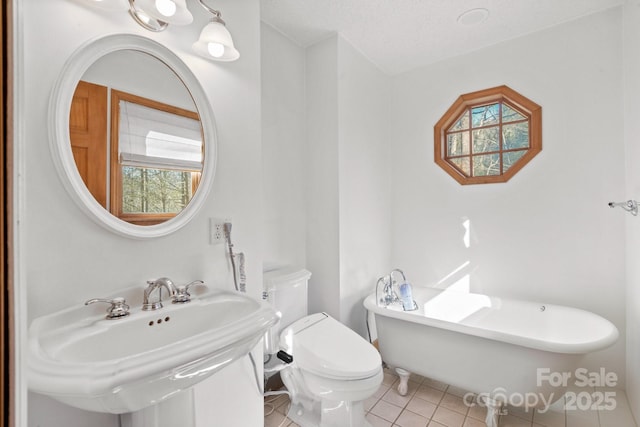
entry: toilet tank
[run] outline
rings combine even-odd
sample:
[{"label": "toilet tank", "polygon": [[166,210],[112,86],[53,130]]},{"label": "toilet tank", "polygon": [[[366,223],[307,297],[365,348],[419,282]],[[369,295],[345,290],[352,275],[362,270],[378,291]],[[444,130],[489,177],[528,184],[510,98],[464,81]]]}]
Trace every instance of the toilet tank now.
[{"label": "toilet tank", "polygon": [[265,298],[281,316],[280,322],[269,330],[265,339],[265,352],[269,354],[278,352],[278,338],[280,331],[292,323],[308,314],[307,291],[309,278],[311,277],[311,273],[305,269],[293,268],[284,268],[263,273],[263,285]]}]

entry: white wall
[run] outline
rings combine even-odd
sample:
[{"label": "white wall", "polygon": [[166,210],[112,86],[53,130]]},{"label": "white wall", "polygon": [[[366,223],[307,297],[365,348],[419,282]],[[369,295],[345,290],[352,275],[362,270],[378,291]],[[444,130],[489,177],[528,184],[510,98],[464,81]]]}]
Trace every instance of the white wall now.
[{"label": "white wall", "polygon": [[[191,7],[196,22],[188,27],[171,27],[163,33],[151,33],[138,26],[125,11],[107,12],[70,0],[21,2],[17,33],[19,53],[22,57],[17,75],[19,172],[21,201],[18,212],[19,258],[22,266],[17,285],[26,299],[27,313],[21,313],[20,321],[26,323],[34,318],[128,286],[140,286],[141,293],[147,279],[167,276],[179,283],[203,278],[209,287],[229,289],[233,287],[223,245],[210,246],[208,242],[208,217],[232,217],[233,235],[236,250],[245,252],[247,260],[248,293],[260,296],[262,277],[262,171],[260,105],[259,4],[257,0],[241,0],[219,4],[242,57],[234,63],[213,63],[194,55],[189,48],[208,19],[203,8]],[[82,213],[68,195],[56,173],[49,151],[47,127],[49,95],[67,57],[88,40],[113,33],[134,33],[154,39],[172,50],[189,66],[202,83],[215,112],[219,142],[216,178],[212,191],[201,211],[190,224],[172,235],[148,241],[139,241],[118,236],[103,229]],[[251,373],[244,360],[229,367],[224,375],[217,375],[196,390],[197,399],[207,401],[215,409],[217,425],[230,426],[262,425],[262,402]],[[34,397],[28,404],[29,425],[66,426],[117,426],[117,417],[82,414],[70,408]],[[203,415],[197,425],[212,425],[212,420]],[[240,395],[244,411],[236,411]],[[227,375],[235,376],[239,381],[229,383]]]},{"label": "white wall", "polygon": [[261,22],[261,67],[262,89],[262,136],[264,207],[264,270],[285,266],[305,267],[306,261],[305,234],[306,230],[305,184],[306,180],[305,83],[305,50],[288,39],[267,24]]},{"label": "white wall", "polygon": [[308,290],[309,312],[323,311],[340,320],[340,299],[339,206],[338,193],[339,185],[338,150],[339,127],[337,110],[338,106],[338,48],[337,35],[306,49],[305,79],[306,87],[306,138],[307,150],[306,173],[306,214],[307,218],[306,241],[307,269],[312,272]]},{"label": "white wall", "polygon": [[306,67],[307,141],[308,146],[307,239],[307,265],[312,274],[309,291],[310,311],[325,311],[362,335],[366,336],[365,315],[361,300],[373,290],[377,278],[388,270],[390,251],[390,176],[391,166],[388,161],[390,151],[388,125],[390,92],[388,78],[344,39],[336,35],[307,48]]},{"label": "white wall", "polygon": [[[624,173],[622,89],[621,10],[617,8],[394,77],[392,114],[393,138],[393,265],[403,269],[414,284],[445,287],[457,284],[476,292],[579,307],[598,313],[615,323],[622,335],[616,346],[588,357],[586,368],[608,367],[624,379],[625,317],[624,252],[624,211],[608,209],[607,202],[625,198]],[[507,85],[541,105],[543,110],[543,151],[505,184],[461,186],[433,162],[433,126],[459,95],[503,84]],[[469,248],[463,241],[469,227]]]},{"label": "white wall", "polygon": [[[194,102],[191,95],[174,71],[156,58],[144,53],[127,50],[119,50],[104,56],[93,63],[82,76],[82,80],[143,97],[193,111],[195,110]],[[128,70],[126,74],[120,73],[124,69]],[[109,90],[108,96],[112,95]]]},{"label": "white wall", "polygon": [[[640,82],[638,78],[640,74],[640,0],[627,0],[623,9],[624,83],[624,132],[627,186],[625,197],[637,200],[640,198],[640,172],[637,161],[640,157],[640,106],[637,101],[640,94]],[[636,420],[640,420],[640,351],[640,265],[638,261],[640,257],[640,223],[638,218],[626,215],[626,241],[627,303],[626,307],[627,339],[626,364],[627,372],[627,393],[631,408]]]},{"label": "white wall", "polygon": [[374,290],[376,279],[389,271],[391,231],[391,173],[392,165],[389,160],[392,149],[389,130],[390,98],[389,77],[385,75],[344,39],[338,37],[338,75],[339,173],[340,285],[340,320],[362,335],[366,337],[365,310],[361,301]]}]

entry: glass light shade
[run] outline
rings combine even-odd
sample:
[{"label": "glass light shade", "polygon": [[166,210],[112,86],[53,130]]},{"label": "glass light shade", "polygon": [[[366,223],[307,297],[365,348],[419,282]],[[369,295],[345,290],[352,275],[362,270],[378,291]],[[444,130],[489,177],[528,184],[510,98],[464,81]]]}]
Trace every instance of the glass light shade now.
[{"label": "glass light shade", "polygon": [[171,24],[180,25],[188,25],[193,21],[193,17],[186,5],[185,0],[135,0],[135,7],[154,19]]},{"label": "glass light shade", "polygon": [[192,45],[194,51],[205,58],[220,61],[234,61],[238,59],[240,55],[234,46],[231,35],[223,23],[213,20],[204,27],[198,41]]}]

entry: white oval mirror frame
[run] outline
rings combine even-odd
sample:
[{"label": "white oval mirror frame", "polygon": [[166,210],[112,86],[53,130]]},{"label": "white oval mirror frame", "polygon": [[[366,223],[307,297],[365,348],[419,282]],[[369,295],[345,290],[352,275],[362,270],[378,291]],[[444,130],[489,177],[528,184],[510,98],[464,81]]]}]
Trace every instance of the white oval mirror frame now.
[{"label": "white oval mirror frame", "polygon": [[[93,220],[107,229],[123,236],[142,239],[160,237],[174,232],[188,223],[202,206],[212,186],[217,156],[217,143],[214,116],[210,103],[199,81],[182,60],[167,48],[150,39],[132,34],[116,34],[89,41],[76,50],[66,62],[51,95],[49,105],[49,121],[50,147],[56,168],[73,200]],[[200,117],[204,137],[205,153],[201,181],[197,191],[185,209],[173,218],[160,224],[143,226],[131,224],[121,220],[112,214],[96,201],[85,185],[76,167],[71,148],[69,132],[69,116],[73,94],[78,82],[90,66],[104,55],[118,50],[134,50],[152,55],[171,69],[182,81],[192,97]]]}]

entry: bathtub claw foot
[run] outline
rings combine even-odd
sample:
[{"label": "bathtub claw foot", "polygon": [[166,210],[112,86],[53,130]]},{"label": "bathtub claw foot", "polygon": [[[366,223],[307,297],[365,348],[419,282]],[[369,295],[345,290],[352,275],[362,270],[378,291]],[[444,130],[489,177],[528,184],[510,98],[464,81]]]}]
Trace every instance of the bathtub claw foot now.
[{"label": "bathtub claw foot", "polygon": [[404,369],[400,368],[395,368],[395,370],[399,377],[400,381],[397,388],[398,393],[402,396],[406,396],[408,392],[408,381],[411,373],[408,371]]},{"label": "bathtub claw foot", "polygon": [[487,414],[485,419],[486,427],[498,427],[502,406],[502,402],[486,397],[484,402],[486,406],[487,410]]}]

